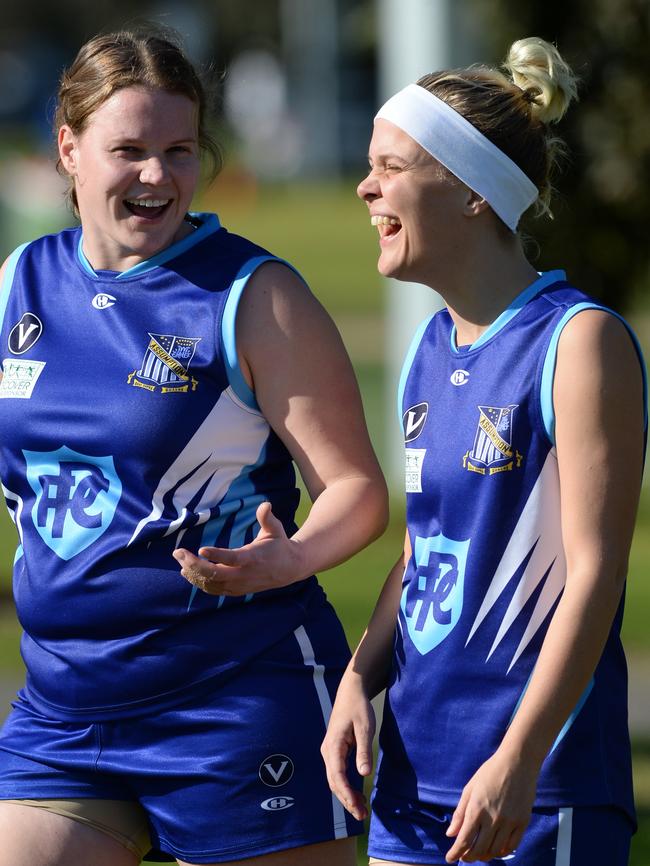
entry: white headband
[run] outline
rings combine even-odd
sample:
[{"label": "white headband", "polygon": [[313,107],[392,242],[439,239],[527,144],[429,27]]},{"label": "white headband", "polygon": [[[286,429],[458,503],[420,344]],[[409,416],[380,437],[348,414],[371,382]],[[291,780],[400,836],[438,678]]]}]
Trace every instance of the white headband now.
[{"label": "white headband", "polygon": [[460,180],[485,199],[495,212],[511,230],[515,231],[521,214],[538,198],[538,189],[520,168],[474,126],[446,103],[421,86],[411,83],[388,100],[380,109],[375,119],[388,120],[405,132]]}]

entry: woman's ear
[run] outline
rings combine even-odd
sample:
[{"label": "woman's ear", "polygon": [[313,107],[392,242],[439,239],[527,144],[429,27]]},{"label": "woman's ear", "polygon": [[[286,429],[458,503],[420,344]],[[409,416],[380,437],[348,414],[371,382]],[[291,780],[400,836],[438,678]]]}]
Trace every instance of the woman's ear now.
[{"label": "woman's ear", "polygon": [[57,139],[59,155],[61,163],[66,173],[72,176],[76,174],[77,168],[77,142],[76,137],[68,125],[63,125],[59,130]]},{"label": "woman's ear", "polygon": [[464,213],[468,216],[475,216],[490,208],[490,206],[486,200],[479,194],[468,188],[468,193],[466,199]]}]

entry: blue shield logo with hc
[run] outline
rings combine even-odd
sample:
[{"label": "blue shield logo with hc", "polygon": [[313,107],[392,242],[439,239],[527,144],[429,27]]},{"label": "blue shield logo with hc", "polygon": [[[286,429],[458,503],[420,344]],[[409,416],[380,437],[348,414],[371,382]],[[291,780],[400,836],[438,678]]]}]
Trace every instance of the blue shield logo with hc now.
[{"label": "blue shield logo with hc", "polygon": [[27,466],[27,479],[36,496],[32,517],[35,527],[46,544],[61,558],[67,561],[71,559],[98,539],[106,530],[113,519],[122,490],[122,485],[115,468],[112,456],[101,457],[85,455],[64,446],[55,451],[45,452],[23,451]]},{"label": "blue shield logo with hc", "polygon": [[413,555],[417,568],[416,575],[403,590],[400,606],[407,625],[409,635],[417,650],[423,655],[431,651],[449,635],[456,625],[462,613],[465,571],[470,540],[454,541],[440,534],[429,538],[416,537]]}]

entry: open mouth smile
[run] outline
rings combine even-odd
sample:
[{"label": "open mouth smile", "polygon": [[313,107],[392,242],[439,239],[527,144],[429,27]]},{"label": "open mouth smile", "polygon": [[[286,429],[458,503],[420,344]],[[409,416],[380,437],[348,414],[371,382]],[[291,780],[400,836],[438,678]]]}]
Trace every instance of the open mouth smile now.
[{"label": "open mouth smile", "polygon": [[377,227],[381,242],[393,237],[400,232],[402,225],[399,219],[395,217],[384,215],[371,215],[371,225]]},{"label": "open mouth smile", "polygon": [[172,199],[125,199],[124,204],[128,211],[132,214],[143,219],[152,220],[161,216],[170,206]]}]

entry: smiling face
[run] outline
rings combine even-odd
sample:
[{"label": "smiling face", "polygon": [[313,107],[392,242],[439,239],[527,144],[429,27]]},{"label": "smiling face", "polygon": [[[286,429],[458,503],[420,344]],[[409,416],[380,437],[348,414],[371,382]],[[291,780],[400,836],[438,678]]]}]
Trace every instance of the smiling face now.
[{"label": "smiling face", "polygon": [[129,87],[117,91],[94,112],[83,132],[77,135],[66,124],[60,128],[58,140],[61,164],[73,179],[84,237],[84,251],[94,269],[125,270],[164,249],[192,230],[183,219],[189,208],[199,177],[200,167],[196,104],[186,96],[159,90]]},{"label": "smiling face", "polygon": [[377,225],[381,250],[377,268],[382,275],[432,285],[441,268],[462,253],[463,235],[471,192],[466,186],[452,176],[428,153],[408,135],[389,121],[376,120],[369,151],[370,173],[358,186],[357,193],[368,205],[372,225]]}]

